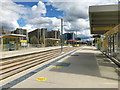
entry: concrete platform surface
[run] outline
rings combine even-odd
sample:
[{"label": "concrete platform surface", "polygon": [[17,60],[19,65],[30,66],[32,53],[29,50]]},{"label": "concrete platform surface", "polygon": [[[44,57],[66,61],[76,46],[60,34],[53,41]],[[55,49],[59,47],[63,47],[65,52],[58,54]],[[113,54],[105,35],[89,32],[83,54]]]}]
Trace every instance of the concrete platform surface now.
[{"label": "concrete platform surface", "polygon": [[[116,71],[118,67],[99,51],[95,49],[95,47],[85,46],[83,47],[72,55],[65,57],[67,58],[62,59],[53,65],[52,65],[45,69],[28,78],[14,86],[11,88],[118,88],[118,76],[117,71]],[[38,79],[39,77],[43,77],[47,79],[44,81],[39,81],[35,79]]]}]

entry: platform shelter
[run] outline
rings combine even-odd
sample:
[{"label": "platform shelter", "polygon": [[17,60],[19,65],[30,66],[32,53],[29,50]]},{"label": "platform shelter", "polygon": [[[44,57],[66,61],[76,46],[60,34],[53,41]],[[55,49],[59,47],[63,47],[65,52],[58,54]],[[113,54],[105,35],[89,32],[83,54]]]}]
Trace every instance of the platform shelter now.
[{"label": "platform shelter", "polygon": [[4,43],[4,38],[13,38],[17,40],[15,41],[8,41],[11,43],[15,43],[17,51],[19,48],[18,42],[19,44],[19,38],[22,37],[27,37],[25,35],[15,34],[6,34],[1,36],[0,35],[2,45],[2,49],[4,49],[4,45],[3,41]]},{"label": "platform shelter", "polygon": [[112,5],[106,5],[94,6],[90,6],[89,8],[89,12],[90,26],[91,34],[97,34],[102,36],[102,38],[99,38],[97,41],[98,44],[100,44],[100,50],[102,50],[102,51],[107,53],[107,54],[116,58],[120,59],[120,15],[119,15],[120,13],[119,4],[116,4]]}]

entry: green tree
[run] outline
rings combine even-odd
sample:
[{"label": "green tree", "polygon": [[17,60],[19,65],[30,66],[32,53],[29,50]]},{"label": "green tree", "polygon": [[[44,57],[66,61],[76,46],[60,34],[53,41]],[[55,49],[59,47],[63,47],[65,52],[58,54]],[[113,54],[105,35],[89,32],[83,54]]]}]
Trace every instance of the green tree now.
[{"label": "green tree", "polygon": [[41,35],[40,39],[40,43],[43,43],[44,41],[43,37]]},{"label": "green tree", "polygon": [[68,39],[66,42],[67,46],[69,43]]},{"label": "green tree", "polygon": [[32,44],[39,44],[39,41],[36,36],[32,36],[34,37],[31,37],[30,42]]}]

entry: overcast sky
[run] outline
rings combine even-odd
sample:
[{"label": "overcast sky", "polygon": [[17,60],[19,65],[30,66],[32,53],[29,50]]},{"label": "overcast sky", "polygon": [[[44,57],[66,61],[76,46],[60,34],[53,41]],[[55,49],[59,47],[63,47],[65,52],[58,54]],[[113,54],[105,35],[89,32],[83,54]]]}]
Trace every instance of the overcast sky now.
[{"label": "overcast sky", "polygon": [[0,25],[3,26],[5,30],[15,30],[15,29],[20,27],[23,28],[28,29],[28,31],[34,30],[36,28],[40,28],[44,27],[48,29],[49,30],[58,30],[60,27],[60,18],[63,17],[64,19],[64,32],[66,32],[66,30],[79,30],[78,34],[81,35],[86,36],[90,36],[89,16],[89,6],[96,5],[100,5],[117,4],[117,0],[65,0],[67,1],[63,0],[0,0],[0,16],[1,14],[0,21]]}]

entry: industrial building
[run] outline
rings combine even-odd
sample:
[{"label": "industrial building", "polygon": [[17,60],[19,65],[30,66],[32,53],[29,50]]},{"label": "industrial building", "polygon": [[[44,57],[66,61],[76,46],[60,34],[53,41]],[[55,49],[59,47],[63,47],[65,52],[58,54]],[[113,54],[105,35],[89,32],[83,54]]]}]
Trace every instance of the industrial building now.
[{"label": "industrial building", "polygon": [[48,31],[47,34],[47,38],[61,39],[60,38],[60,31],[58,30],[59,31],[53,30],[52,31]]},{"label": "industrial building", "polygon": [[73,33],[64,33],[63,36],[63,40],[75,40],[75,34]]},{"label": "industrial building", "polygon": [[[39,43],[45,43],[45,39],[47,36],[47,28],[40,28],[42,29],[37,29],[32,31],[28,33],[29,40],[29,42],[34,35],[37,39],[38,39]],[[31,42],[30,41],[30,43],[31,43]]]}]

